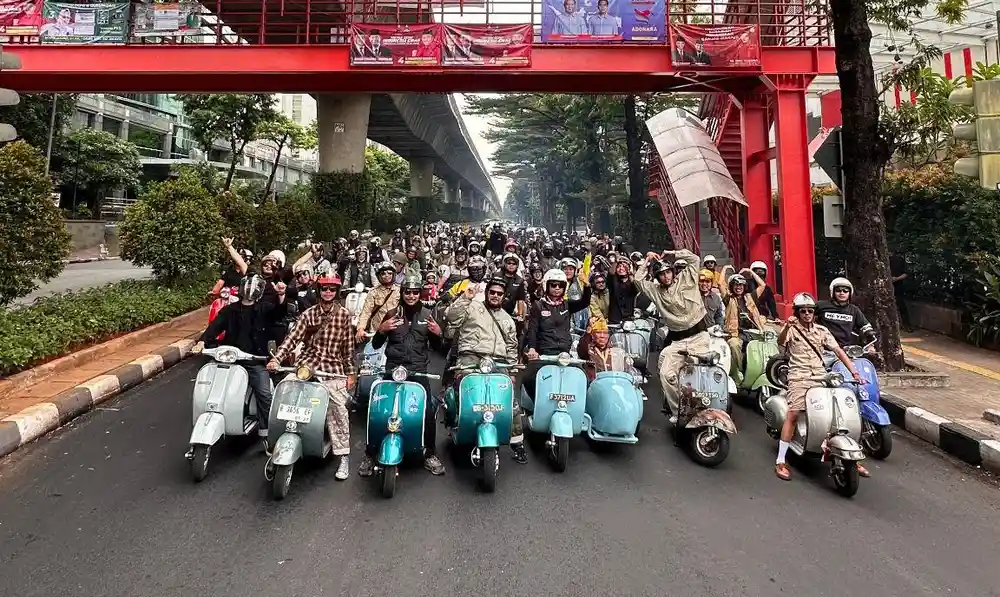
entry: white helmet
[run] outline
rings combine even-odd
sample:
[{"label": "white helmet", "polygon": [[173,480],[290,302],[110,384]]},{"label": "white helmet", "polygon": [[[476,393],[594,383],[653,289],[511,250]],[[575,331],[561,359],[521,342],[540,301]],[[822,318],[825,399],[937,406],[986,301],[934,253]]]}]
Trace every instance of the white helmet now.
[{"label": "white helmet", "polygon": [[704,257],[702,261],[704,262],[702,263],[710,262],[717,263],[717,260],[715,256],[709,254]]},{"label": "white helmet", "polygon": [[569,267],[576,269],[579,269],[579,265],[578,261],[574,258],[570,257],[562,258],[558,263],[558,267],[562,269]]},{"label": "white helmet", "polygon": [[768,269],[767,265],[764,262],[760,261],[756,261],[752,262],[749,269],[751,270],[760,269],[767,271]]},{"label": "white helmet", "polygon": [[793,310],[796,310],[805,307],[815,308],[816,304],[815,300],[809,293],[801,292],[795,295],[792,302]]},{"label": "white helmet", "polygon": [[852,297],[854,293],[854,288],[852,282],[846,278],[842,277],[837,277],[830,282],[829,289],[831,299],[834,295],[834,289],[838,287],[847,287],[850,291]]},{"label": "white helmet", "polygon": [[488,265],[484,257],[477,255],[469,259],[468,268],[480,267],[484,268]]},{"label": "white helmet", "polygon": [[560,269],[550,269],[543,275],[542,285],[545,289],[550,282],[561,282],[565,284],[567,283],[567,278],[564,272]]},{"label": "white helmet", "polygon": [[285,254],[280,250],[274,250],[266,255],[264,259],[273,259],[278,262],[278,267],[283,267],[285,263]]}]

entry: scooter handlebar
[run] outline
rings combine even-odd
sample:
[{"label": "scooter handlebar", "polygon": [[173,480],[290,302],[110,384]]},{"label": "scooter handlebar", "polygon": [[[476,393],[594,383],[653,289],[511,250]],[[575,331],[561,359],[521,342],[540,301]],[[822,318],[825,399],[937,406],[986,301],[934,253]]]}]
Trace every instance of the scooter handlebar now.
[{"label": "scooter handlebar", "polygon": [[271,357],[250,354],[242,351],[235,347],[222,345],[214,348],[203,348],[199,353],[216,358],[221,353],[234,352],[236,357],[235,361],[244,361],[267,360]]}]

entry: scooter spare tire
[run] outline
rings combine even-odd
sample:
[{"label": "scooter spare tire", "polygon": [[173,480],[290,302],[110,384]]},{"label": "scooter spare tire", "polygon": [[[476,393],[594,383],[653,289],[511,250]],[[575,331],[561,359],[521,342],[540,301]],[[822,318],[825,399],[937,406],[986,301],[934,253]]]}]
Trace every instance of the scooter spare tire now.
[{"label": "scooter spare tire", "polygon": [[788,385],[788,357],[783,354],[778,354],[770,357],[766,363],[764,372],[766,377],[771,384],[781,389],[787,389]]},{"label": "scooter spare tire", "polygon": [[272,495],[275,500],[282,500],[288,495],[293,472],[293,465],[279,465],[275,466],[274,475],[272,482]]}]

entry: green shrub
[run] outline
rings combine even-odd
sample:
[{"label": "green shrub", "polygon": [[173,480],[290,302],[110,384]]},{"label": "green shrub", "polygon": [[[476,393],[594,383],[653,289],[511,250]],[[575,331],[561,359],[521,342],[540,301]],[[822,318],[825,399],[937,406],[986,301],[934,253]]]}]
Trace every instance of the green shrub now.
[{"label": "green shrub", "polygon": [[51,196],[53,189],[50,179],[44,174],[44,160],[39,151],[22,141],[0,146],[0,221],[0,305],[5,305],[36,290],[39,281],[45,282],[57,276],[64,268],[63,260],[69,255],[71,240],[65,226],[65,221]]},{"label": "green shrub", "polygon": [[150,185],[139,201],[127,209],[119,230],[122,257],[140,266],[150,266],[158,278],[171,280],[196,273],[218,259],[223,222],[216,200],[206,191],[198,177],[186,170],[177,178]]},{"label": "green shrub", "polygon": [[168,286],[154,280],[131,280],[77,292],[67,293],[39,299],[31,306],[0,314],[0,376],[7,376],[89,345],[154,324],[162,322],[204,306],[207,302],[206,291],[217,280],[213,272],[203,272],[176,285]]},{"label": "green shrub", "polygon": [[1000,258],[994,257],[987,260],[981,267],[981,275],[979,288],[977,288],[979,303],[972,314],[968,335],[969,340],[977,344],[988,343],[996,345],[1000,342]]}]

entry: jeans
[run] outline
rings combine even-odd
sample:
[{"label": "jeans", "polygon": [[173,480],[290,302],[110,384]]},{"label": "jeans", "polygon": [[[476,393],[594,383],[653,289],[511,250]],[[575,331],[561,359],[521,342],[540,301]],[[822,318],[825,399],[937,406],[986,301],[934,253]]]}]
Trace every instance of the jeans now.
[{"label": "jeans", "polygon": [[[424,431],[423,438],[425,455],[430,456],[436,454],[436,402],[433,397],[428,378],[424,377],[416,377],[411,374],[407,381],[420,384],[424,389],[426,393],[426,400],[424,420]],[[386,372],[383,377],[383,380],[392,380],[391,367],[386,367]]]},{"label": "jeans", "polygon": [[270,375],[263,364],[246,364],[244,366],[248,373],[248,382],[256,401],[258,422],[258,428],[266,437],[266,431],[268,427],[269,413],[272,401],[273,392],[272,388]]}]

